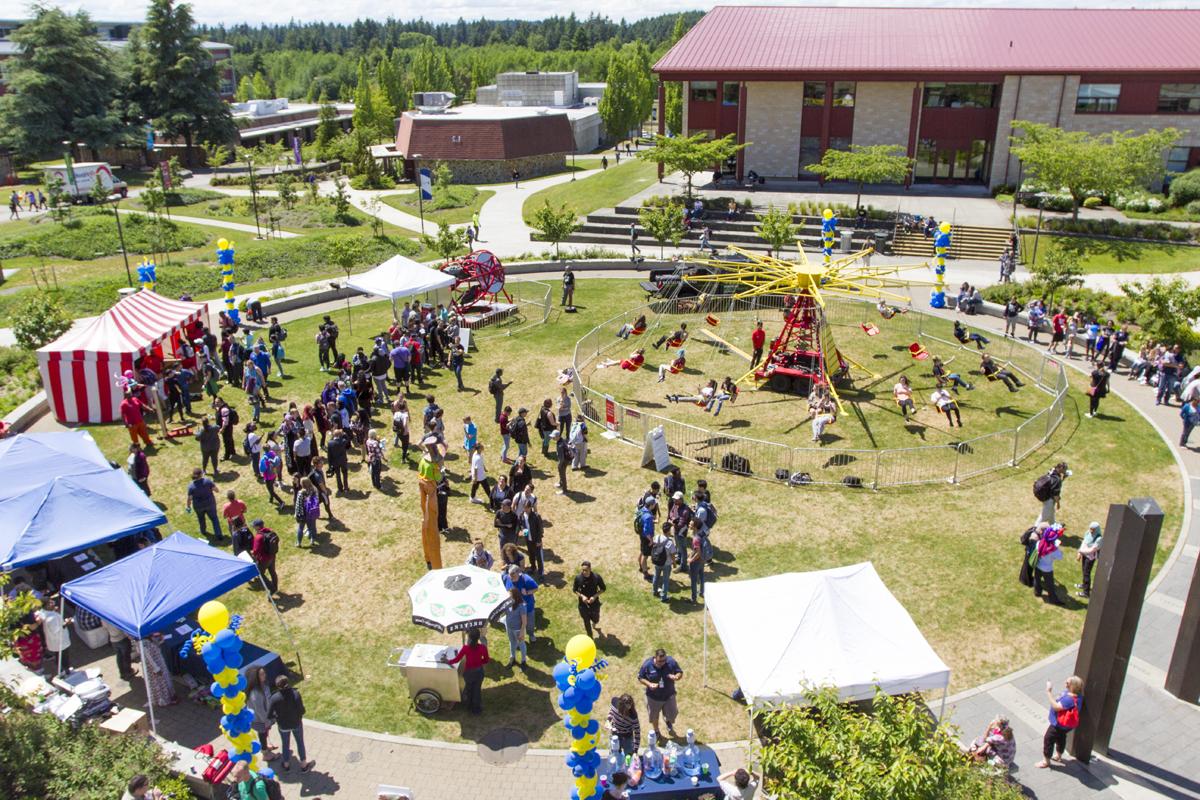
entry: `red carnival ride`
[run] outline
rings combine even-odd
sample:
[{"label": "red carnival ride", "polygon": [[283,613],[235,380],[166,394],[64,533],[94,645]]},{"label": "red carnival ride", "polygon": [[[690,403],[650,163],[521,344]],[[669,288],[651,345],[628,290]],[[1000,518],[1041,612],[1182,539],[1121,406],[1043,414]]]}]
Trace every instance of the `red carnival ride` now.
[{"label": "red carnival ride", "polygon": [[[443,266],[440,270],[456,279],[451,288],[451,305],[454,311],[463,316],[485,316],[496,310],[493,306],[501,304],[510,309],[514,304],[512,298],[504,288],[505,280],[505,270],[499,258],[488,250],[477,250],[453,260]],[[503,304],[499,299],[502,295]]]}]

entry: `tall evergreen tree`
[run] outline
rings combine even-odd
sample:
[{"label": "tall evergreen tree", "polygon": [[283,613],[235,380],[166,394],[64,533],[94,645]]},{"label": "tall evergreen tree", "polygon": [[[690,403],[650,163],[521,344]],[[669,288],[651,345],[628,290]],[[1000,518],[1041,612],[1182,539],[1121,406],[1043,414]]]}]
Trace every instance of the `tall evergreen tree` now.
[{"label": "tall evergreen tree", "polygon": [[12,148],[20,157],[29,159],[58,150],[64,140],[83,142],[94,148],[117,143],[130,132],[118,110],[119,82],[113,66],[112,54],[99,43],[89,16],[83,11],[70,15],[59,9],[35,6],[32,20],[13,33],[12,40],[21,52],[7,62],[9,92],[0,97],[0,142]]},{"label": "tall evergreen tree", "polygon": [[259,99],[270,99],[275,95],[265,74],[261,72],[254,74],[253,83],[254,98]]},{"label": "tall evergreen tree", "polygon": [[[666,82],[664,87],[665,115],[665,122],[667,130],[674,135],[682,134],[682,83],[677,81]],[[683,14],[677,16],[668,46],[674,46],[683,36],[686,30]]]},{"label": "tall evergreen tree", "polygon": [[254,82],[252,78],[247,75],[243,75],[239,80],[235,95],[235,99],[239,102],[245,102],[255,97]]},{"label": "tall evergreen tree", "polygon": [[355,110],[353,114],[353,124],[355,129],[364,131],[373,135],[377,122],[371,87],[371,83],[365,59],[360,58],[358,65],[358,76],[353,101],[355,105]]},{"label": "tall evergreen tree", "polygon": [[432,42],[425,41],[414,56],[410,71],[413,92],[438,91],[451,91],[453,84],[453,77],[445,54],[441,48],[434,46]]},{"label": "tall evergreen tree", "polygon": [[152,119],[155,126],[169,136],[181,136],[188,148],[187,157],[191,162],[191,146],[198,140],[221,142],[233,139],[236,133],[229,108],[219,95],[219,79],[216,66],[193,30],[194,24],[190,3],[175,4],[174,0],[151,0],[145,25],[134,31],[130,44],[133,92],[144,114]]}]

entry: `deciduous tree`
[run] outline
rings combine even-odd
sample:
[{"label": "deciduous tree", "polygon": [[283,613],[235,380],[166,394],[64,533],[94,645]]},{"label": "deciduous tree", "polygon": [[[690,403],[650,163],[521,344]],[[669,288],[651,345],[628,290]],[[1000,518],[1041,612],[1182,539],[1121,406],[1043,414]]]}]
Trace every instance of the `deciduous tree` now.
[{"label": "deciduous tree", "polygon": [[446,262],[466,246],[466,230],[451,228],[447,222],[439,222],[437,236],[423,235],[422,242],[428,248],[439,254]]},{"label": "deciduous tree", "polygon": [[797,228],[793,223],[792,216],[789,211],[771,205],[765,213],[759,215],[759,223],[754,230],[757,235],[771,246],[773,254],[777,256],[788,246],[796,244]]},{"label": "deciduous tree", "polygon": [[1084,199],[1093,192],[1108,197],[1124,190],[1143,188],[1165,176],[1165,153],[1180,137],[1179,131],[1171,127],[1136,135],[1131,131],[1092,134],[1082,131],[1068,131],[1040,123],[1014,119],[1012,127],[1021,134],[1010,137],[1013,153],[1021,162],[1027,176],[1051,192],[1064,192],[1072,198],[1074,219]]},{"label": "deciduous tree", "polygon": [[655,136],[653,147],[638,154],[638,158],[662,164],[667,172],[682,172],[686,180],[686,196],[691,199],[693,175],[723,164],[750,143],[737,144],[733,134],[717,139],[709,139],[705,132],[686,137]]},{"label": "deciduous tree", "polygon": [[1043,292],[1049,299],[1049,303],[1053,305],[1058,291],[1064,288],[1081,286],[1083,282],[1083,272],[1078,254],[1052,241],[1045,247],[1044,255],[1030,266],[1033,282],[1040,286]]},{"label": "deciduous tree", "polygon": [[1173,277],[1169,281],[1156,277],[1145,283],[1138,281],[1121,284],[1121,290],[1131,299],[1136,315],[1136,321],[1148,339],[1170,345],[1179,344],[1187,353],[1200,348],[1200,337],[1193,328],[1200,319],[1200,288],[1192,287],[1181,278]]},{"label": "deciduous tree", "polygon": [[683,210],[681,205],[676,203],[668,203],[661,206],[642,207],[639,211],[639,221],[642,226],[660,245],[660,259],[664,257],[664,248],[667,243],[677,248],[685,233],[685,228],[683,222]]},{"label": "deciduous tree", "polygon": [[912,167],[913,160],[906,155],[903,147],[899,145],[872,145],[868,146],[852,145],[849,150],[827,149],[819,163],[807,165],[807,170],[830,180],[845,180],[855,183],[857,188],[855,208],[859,206],[864,185],[868,183],[902,183]]},{"label": "deciduous tree", "polygon": [[556,258],[559,254],[559,244],[579,228],[579,223],[575,212],[565,204],[556,208],[551,206],[548,200],[545,200],[542,207],[534,211],[532,222],[532,227],[539,232],[541,239],[550,242],[554,245]]}]

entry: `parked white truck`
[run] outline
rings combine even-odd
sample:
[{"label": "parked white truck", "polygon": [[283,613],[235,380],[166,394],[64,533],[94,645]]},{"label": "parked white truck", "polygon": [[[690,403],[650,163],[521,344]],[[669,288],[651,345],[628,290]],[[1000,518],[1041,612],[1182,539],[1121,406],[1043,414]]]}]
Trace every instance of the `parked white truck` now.
[{"label": "parked white truck", "polygon": [[91,202],[91,191],[98,180],[110,195],[117,194],[126,198],[128,189],[127,184],[115,177],[109,164],[105,162],[74,162],[72,166],[75,181],[71,180],[70,174],[65,164],[58,164],[42,167],[47,177],[53,176],[61,182],[63,193],[77,202]]}]

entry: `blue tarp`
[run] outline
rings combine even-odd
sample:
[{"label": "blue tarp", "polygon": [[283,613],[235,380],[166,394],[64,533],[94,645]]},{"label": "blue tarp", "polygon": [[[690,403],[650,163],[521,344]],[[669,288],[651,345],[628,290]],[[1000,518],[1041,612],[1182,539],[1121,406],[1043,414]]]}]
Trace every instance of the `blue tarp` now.
[{"label": "blue tarp", "polygon": [[165,540],[62,586],[61,594],[73,603],[110,622],[133,637],[142,638],[166,628],[174,621],[196,610],[204,603],[258,577],[258,570],[253,564],[177,531]]},{"label": "blue tarp", "polygon": [[59,477],[111,471],[110,465],[90,434],[81,431],[23,434],[0,440],[0,500],[21,494]]},{"label": "blue tarp", "polygon": [[49,560],[81,551],[90,546],[113,540],[166,523],[166,516],[137,486],[125,472],[106,468],[103,472],[55,478],[15,496],[0,499],[0,570],[8,570]]}]

